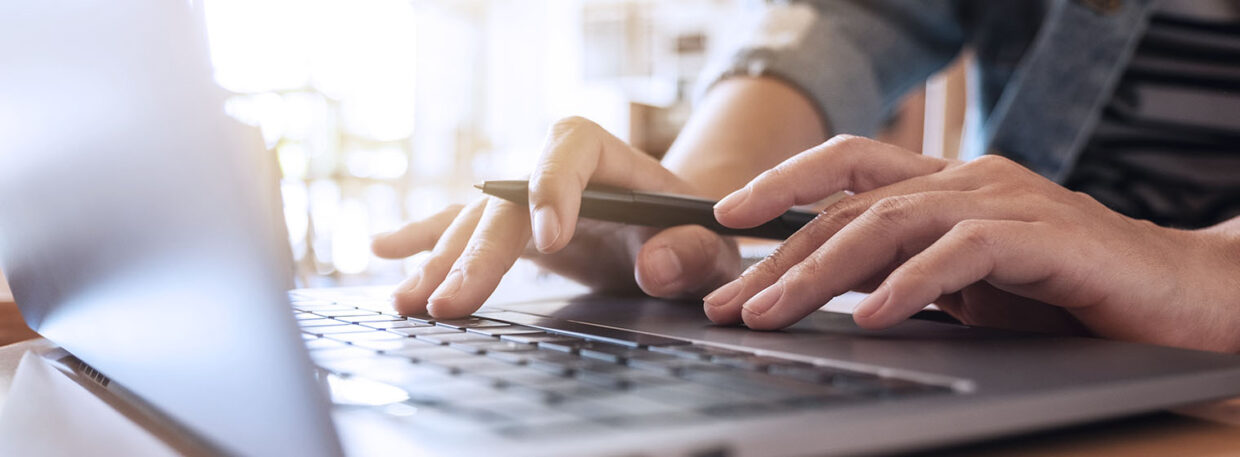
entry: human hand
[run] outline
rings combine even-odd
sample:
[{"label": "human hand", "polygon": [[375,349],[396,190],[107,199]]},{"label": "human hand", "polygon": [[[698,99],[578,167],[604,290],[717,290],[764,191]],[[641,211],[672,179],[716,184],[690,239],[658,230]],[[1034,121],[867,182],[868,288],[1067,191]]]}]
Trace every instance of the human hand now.
[{"label": "human hand", "polygon": [[497,286],[505,272],[523,255],[545,268],[578,281],[597,290],[630,290],[638,288],[649,295],[661,297],[700,296],[739,274],[740,260],[735,243],[699,226],[680,226],[662,230],[578,219],[581,194],[587,183],[608,184],[637,190],[694,194],[694,188],[658,163],[655,159],[633,148],[589,120],[575,117],[558,121],[550,131],[547,144],[530,177],[529,208],[494,197],[483,197],[466,206],[452,206],[434,215],[375,238],[371,248],[379,257],[400,258],[430,249],[430,257],[393,293],[396,310],[407,315],[427,312],[439,318],[463,317],[477,310]]},{"label": "human hand", "polygon": [[775,329],[790,325],[846,290],[875,290],[853,311],[856,324],[869,329],[890,328],[933,302],[967,324],[1047,331],[1087,332],[1104,337],[1202,349],[1240,351],[1240,243],[1216,230],[1186,231],[1166,228],[1115,213],[1086,195],[1067,190],[1013,162],[993,155],[965,163],[929,157],[868,139],[840,135],[769,170],[716,205],[716,218],[727,227],[751,227],[767,221],[794,205],[810,203],[844,189],[856,193],[826,208],[819,217],[786,241],[778,251],[704,299],[706,313],[715,323],[744,323],[755,329]]}]

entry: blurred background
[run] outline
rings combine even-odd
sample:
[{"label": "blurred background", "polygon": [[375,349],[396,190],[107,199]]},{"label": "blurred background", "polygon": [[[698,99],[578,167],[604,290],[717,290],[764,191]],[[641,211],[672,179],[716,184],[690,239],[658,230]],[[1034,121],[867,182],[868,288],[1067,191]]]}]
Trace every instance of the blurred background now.
[{"label": "blurred background", "polygon": [[[748,24],[759,16],[762,3],[754,0],[548,0],[204,0],[215,78],[230,94],[225,110],[236,119],[260,128],[267,147],[280,164],[286,222],[301,281],[308,286],[395,282],[419,259],[384,261],[369,254],[370,236],[430,214],[451,203],[464,203],[479,196],[472,184],[488,179],[520,178],[526,174],[540,152],[545,133],[553,121],[573,114],[587,117],[656,157],[665,151],[688,116],[697,76],[710,60],[725,57]],[[928,90],[912,94],[885,134],[887,139],[926,153],[953,154],[958,145],[963,102],[944,103],[963,94],[963,73],[955,69],[955,78],[937,77]]]}]

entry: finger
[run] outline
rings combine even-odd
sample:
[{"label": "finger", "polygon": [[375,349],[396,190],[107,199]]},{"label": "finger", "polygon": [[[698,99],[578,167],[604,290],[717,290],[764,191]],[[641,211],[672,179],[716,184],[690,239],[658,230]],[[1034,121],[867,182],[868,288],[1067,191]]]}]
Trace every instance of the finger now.
[{"label": "finger", "polygon": [[793,206],[815,202],[840,191],[863,192],[904,180],[941,171],[951,163],[947,160],[920,155],[892,145],[860,137],[841,135],[785,161],[760,175],[743,188],[727,196],[715,206],[715,216],[723,225],[740,228],[753,227],[772,219]]},{"label": "finger", "polygon": [[[829,235],[824,234],[827,225],[811,222],[779,246],[773,253],[744,271],[739,277],[715,290],[703,298],[704,312],[711,321],[721,325],[739,324],[742,320],[741,306],[751,297],[775,282],[787,269],[801,261],[816,249]],[[815,221],[822,218],[821,214]]]},{"label": "finger", "polygon": [[591,121],[577,116],[558,121],[552,128],[544,151],[530,179],[529,191],[530,217],[532,221],[535,244],[540,251],[546,253],[555,252],[568,244],[575,230],[582,190],[591,182],[641,190],[688,193],[687,186],[654,158],[631,147]]},{"label": "finger", "polygon": [[856,288],[924,249],[940,238],[960,221],[971,219],[1018,219],[1029,213],[1014,205],[979,196],[979,192],[939,191],[891,197],[880,200],[802,261],[792,267],[773,284],[744,303],[740,312],[746,324],[755,329],[781,328],[797,321],[820,307],[835,296]]},{"label": "finger", "polygon": [[429,298],[428,311],[432,316],[439,318],[463,317],[477,310],[496,288],[503,276],[520,256],[530,236],[530,224],[525,207],[493,197],[487,205],[471,238],[443,281]]},{"label": "finger", "polygon": [[858,306],[854,313],[854,320],[862,327],[873,329],[886,328],[906,319],[940,296],[957,292],[978,281],[988,280],[1011,284],[1026,284],[1044,281],[1052,275],[1054,267],[1045,255],[1038,255],[1038,251],[1053,249],[1037,223],[1014,221],[994,221],[968,220],[957,224],[942,238],[892,272],[879,288]]},{"label": "finger", "polygon": [[666,298],[694,296],[699,297],[707,291],[711,290],[736,277],[740,271],[740,255],[734,240],[721,236],[701,226],[691,225],[670,228],[662,231],[649,239],[637,254],[635,269],[635,277],[640,288],[648,295]]},{"label": "finger", "polygon": [[825,209],[812,221],[787,240],[773,253],[746,271],[734,282],[707,296],[704,305],[706,315],[718,324],[733,324],[741,321],[742,305],[753,296],[773,284],[791,268],[804,260],[846,226],[871,209],[876,203],[885,199],[937,189],[969,190],[972,186],[966,176],[952,171],[920,176],[842,199]]},{"label": "finger", "polygon": [[458,215],[465,206],[460,204],[450,206],[431,216],[421,220],[412,222],[394,231],[374,236],[371,246],[372,252],[378,257],[390,259],[403,258],[433,248],[440,236]]},{"label": "finger", "polygon": [[438,284],[442,282],[452,264],[460,255],[479,221],[488,199],[479,199],[464,208],[442,233],[429,256],[405,281],[398,285],[393,295],[395,309],[402,314],[420,314],[426,312],[427,299]]}]

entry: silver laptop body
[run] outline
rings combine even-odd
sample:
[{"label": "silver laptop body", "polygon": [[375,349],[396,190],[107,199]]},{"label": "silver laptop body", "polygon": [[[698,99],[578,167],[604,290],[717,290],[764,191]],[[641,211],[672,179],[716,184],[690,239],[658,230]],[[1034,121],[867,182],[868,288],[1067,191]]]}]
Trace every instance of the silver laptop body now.
[{"label": "silver laptop body", "polygon": [[199,10],[183,2],[162,0],[84,1],[12,0],[0,4],[0,260],[28,325],[109,380],[110,391],[163,417],[197,445],[192,453],[317,456],[386,454],[625,455],[769,455],[864,454],[920,449],[1143,412],[1240,393],[1240,357],[1102,340],[1029,335],[917,320],[880,332],[862,331],[845,314],[819,313],[782,332],[759,332],[709,325],[697,303],[596,296],[518,300],[502,288],[474,320],[438,323],[396,316],[382,299],[357,290],[298,290],[289,294],[291,271],[271,166],[255,134],[223,115],[222,93],[212,84]]}]

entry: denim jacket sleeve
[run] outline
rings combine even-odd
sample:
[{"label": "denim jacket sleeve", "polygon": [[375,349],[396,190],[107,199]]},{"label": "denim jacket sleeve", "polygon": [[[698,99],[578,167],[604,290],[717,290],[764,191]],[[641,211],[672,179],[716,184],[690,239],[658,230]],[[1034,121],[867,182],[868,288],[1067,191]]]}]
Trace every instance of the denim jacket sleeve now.
[{"label": "denim jacket sleeve", "polygon": [[795,0],[764,5],[763,16],[737,51],[727,60],[707,71],[703,80],[707,87],[724,78],[740,75],[775,77],[789,83],[803,92],[812,100],[827,123],[827,132],[873,135],[905,92],[948,63],[959,51],[965,40],[965,28],[959,17],[959,0]]}]

